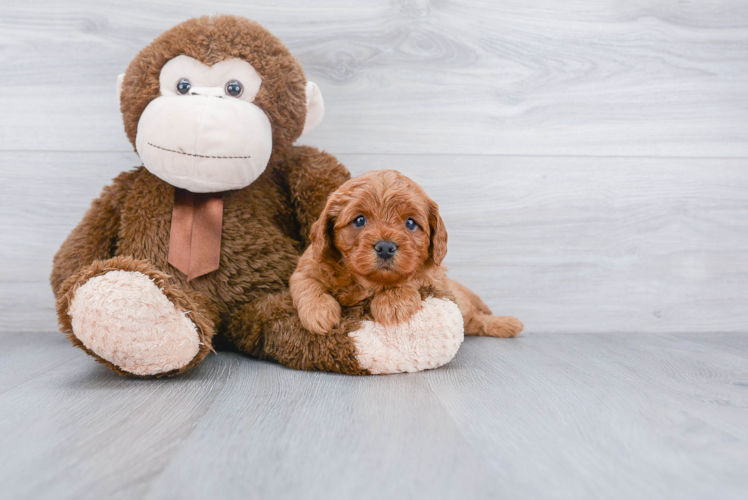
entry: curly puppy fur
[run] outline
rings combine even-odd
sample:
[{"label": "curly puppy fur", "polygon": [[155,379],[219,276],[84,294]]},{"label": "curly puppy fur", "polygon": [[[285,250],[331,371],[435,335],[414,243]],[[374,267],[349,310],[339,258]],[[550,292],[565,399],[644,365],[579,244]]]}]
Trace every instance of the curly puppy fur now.
[{"label": "curly puppy fur", "polygon": [[385,325],[392,325],[406,321],[421,308],[421,290],[427,287],[451,291],[463,316],[466,335],[482,335],[500,337],[515,337],[523,328],[517,318],[493,316],[490,310],[478,296],[465,287],[447,278],[445,266],[440,265],[447,252],[447,233],[436,203],[428,197],[420,186],[395,170],[372,171],[348,181],[330,196],[319,220],[312,225],[310,247],[306,250],[290,280],[290,291],[302,325],[311,332],[325,334],[341,321],[341,305],[350,307],[370,298],[370,309],[375,320]]}]

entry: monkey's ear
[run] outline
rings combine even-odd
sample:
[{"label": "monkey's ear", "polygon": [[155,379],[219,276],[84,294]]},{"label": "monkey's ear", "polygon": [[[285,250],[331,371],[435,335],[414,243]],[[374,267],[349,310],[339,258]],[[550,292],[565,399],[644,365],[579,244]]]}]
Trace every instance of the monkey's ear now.
[{"label": "monkey's ear", "polygon": [[125,75],[124,72],[123,74],[119,74],[117,78],[117,84],[116,89],[117,87],[117,94],[118,98],[120,98],[122,91],[122,87]]},{"label": "monkey's ear", "polygon": [[429,254],[436,265],[440,265],[447,253],[447,232],[444,224],[439,212],[438,205],[429,199],[429,221],[431,242],[430,243]]},{"label": "monkey's ear", "polygon": [[305,123],[302,135],[306,134],[316,127],[321,122],[324,115],[324,103],[320,89],[314,82],[307,82],[306,87],[306,100],[307,110]]}]

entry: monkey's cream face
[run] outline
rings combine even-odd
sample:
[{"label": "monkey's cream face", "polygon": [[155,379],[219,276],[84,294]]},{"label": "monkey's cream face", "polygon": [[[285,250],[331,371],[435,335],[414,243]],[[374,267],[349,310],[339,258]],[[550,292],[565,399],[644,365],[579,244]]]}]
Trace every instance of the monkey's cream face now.
[{"label": "monkey's cream face", "polygon": [[264,111],[252,103],[263,81],[249,62],[239,59],[228,59],[208,67],[192,57],[181,55],[166,63],[160,73],[160,96],[149,103],[142,114],[138,123],[136,149],[146,168],[153,174],[174,186],[198,193],[215,192],[242,188],[252,183],[265,170],[272,151],[272,135],[271,124]]}]

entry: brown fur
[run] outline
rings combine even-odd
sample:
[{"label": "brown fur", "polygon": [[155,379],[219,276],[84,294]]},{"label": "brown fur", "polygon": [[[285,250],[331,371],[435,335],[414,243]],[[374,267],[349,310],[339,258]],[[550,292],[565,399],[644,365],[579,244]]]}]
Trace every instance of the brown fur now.
[{"label": "brown fur", "polygon": [[122,86],[121,105],[126,134],[134,147],[139,118],[148,103],[160,95],[159,74],[165,63],[179,55],[187,55],[210,66],[229,58],[238,58],[249,62],[262,78],[262,85],[253,102],[267,114],[272,126],[274,153],[288,149],[302,133],[306,115],[305,76],[299,63],[278,38],[254,21],[236,16],[221,15],[211,17],[205,16],[188,20],[163,33],[137,55],[127,69]]},{"label": "brown fur", "polygon": [[[90,278],[112,270],[138,271],[152,278],[176,307],[188,313],[198,328],[204,345],[193,362],[182,370],[159,375],[174,375],[198,364],[209,350],[213,334],[224,334],[244,352],[262,358],[273,359],[295,368],[328,370],[356,374],[367,373],[356,364],[352,344],[343,332],[361,318],[363,313],[351,310],[339,333],[324,343],[300,327],[287,293],[289,279],[304,247],[308,244],[311,226],[323,209],[327,196],[350,177],[348,171],[333,157],[314,148],[292,145],[301,133],[305,117],[305,77],[299,64],[278,39],[254,22],[228,15],[190,20],[164,33],[139,53],[127,69],[120,102],[126,131],[134,145],[138,121],[145,106],[159,94],[158,74],[165,63],[176,55],[185,54],[210,65],[229,57],[238,57],[250,62],[264,80],[255,102],[270,117],[273,133],[273,153],[265,172],[248,187],[225,193],[220,265],[218,270],[187,282],[185,275],[167,263],[174,188],[142,167],[120,174],[95,202],[56,253],[50,280],[58,302],[58,316],[62,331],[68,334],[74,344],[90,353],[74,336],[67,310],[76,290]],[[117,373],[125,373],[105,361]]]},{"label": "brown fur", "polygon": [[[231,56],[248,61],[263,79],[254,103],[270,118],[274,149],[265,172],[248,187],[225,193],[220,262],[220,269],[190,281],[167,262],[174,188],[142,167],[120,174],[100,195],[55,255],[50,281],[57,300],[57,311],[61,330],[78,346],[118,373],[131,375],[92,353],[73,334],[68,310],[78,288],[94,277],[115,270],[140,272],[152,279],[164,294],[196,324],[202,344],[197,356],[184,368],[155,376],[173,376],[196,366],[210,350],[215,335],[221,335],[243,352],[259,358],[275,360],[291,368],[323,370],[360,375],[369,373],[356,362],[354,345],[346,333],[356,328],[361,320],[370,319],[379,306],[369,298],[342,310],[342,320],[324,339],[303,329],[288,293],[288,284],[302,250],[311,242],[311,228],[323,210],[327,196],[350,178],[348,171],[333,156],[309,147],[292,145],[303,129],[305,118],[305,77],[300,65],[280,41],[255,22],[232,16],[215,16],[189,20],[165,32],[136,56],[127,70],[122,86],[121,107],[126,134],[134,146],[138,122],[145,107],[159,95],[159,74],[166,61],[184,53],[210,66]],[[418,290],[422,298],[427,294],[453,299],[456,293],[429,287]],[[434,262],[442,259],[441,246],[437,243],[430,251]]]},{"label": "brown fur", "polygon": [[[341,306],[354,306],[369,298],[372,316],[379,322],[388,325],[406,321],[421,308],[421,290],[427,287],[451,291],[462,313],[467,335],[486,335],[500,337],[514,337],[522,330],[522,324],[514,318],[492,316],[491,312],[479,297],[464,286],[446,278],[446,270],[441,264],[447,250],[447,234],[437,206],[415,182],[393,170],[381,170],[367,173],[347,182],[331,195],[319,219],[312,227],[312,244],[304,253],[290,281],[290,291],[302,325],[316,334],[325,334],[341,321]],[[385,260],[377,256],[374,247],[379,241],[388,241],[398,245],[393,258]],[[353,223],[359,215],[365,217],[366,225],[358,228]],[[416,222],[414,231],[405,227],[409,218]]]},{"label": "brown fur", "polygon": [[[355,375],[365,375],[370,373],[361,368],[355,357],[356,353],[354,343],[347,333],[358,329],[361,321],[374,319],[371,310],[371,299],[365,299],[355,306],[343,308],[342,320],[325,335],[315,335],[308,333],[301,324],[289,293],[265,296],[248,304],[234,318],[234,322],[227,332],[228,337],[244,352],[262,359],[272,359],[288,367],[296,369],[329,371]],[[420,300],[430,297],[443,298],[454,300],[454,296],[446,291],[425,287],[420,290]],[[307,332],[305,335],[298,335],[299,331]]]}]

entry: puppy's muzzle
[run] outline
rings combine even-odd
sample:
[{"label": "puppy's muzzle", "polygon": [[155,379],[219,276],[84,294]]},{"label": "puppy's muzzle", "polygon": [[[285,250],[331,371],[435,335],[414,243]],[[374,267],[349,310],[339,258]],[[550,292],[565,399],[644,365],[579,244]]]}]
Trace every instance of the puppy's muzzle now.
[{"label": "puppy's muzzle", "polygon": [[397,245],[390,241],[378,241],[374,246],[374,250],[378,257],[383,260],[388,260],[392,258],[395,254],[397,250]]}]

